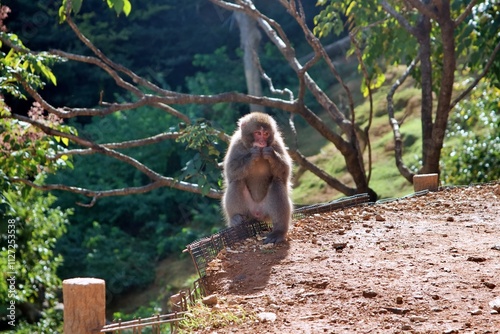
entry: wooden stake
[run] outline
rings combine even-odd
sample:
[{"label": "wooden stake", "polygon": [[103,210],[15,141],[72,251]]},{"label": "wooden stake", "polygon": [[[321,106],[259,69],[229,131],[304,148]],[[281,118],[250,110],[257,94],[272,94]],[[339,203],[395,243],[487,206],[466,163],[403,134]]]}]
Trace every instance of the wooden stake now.
[{"label": "wooden stake", "polygon": [[414,175],[413,178],[414,191],[416,192],[424,190],[435,191],[439,190],[438,189],[438,176],[437,172],[432,174],[426,174]]},{"label": "wooden stake", "polygon": [[63,281],[64,320],[64,333],[69,334],[85,334],[98,333],[105,324],[105,280],[94,278],[72,278]]}]

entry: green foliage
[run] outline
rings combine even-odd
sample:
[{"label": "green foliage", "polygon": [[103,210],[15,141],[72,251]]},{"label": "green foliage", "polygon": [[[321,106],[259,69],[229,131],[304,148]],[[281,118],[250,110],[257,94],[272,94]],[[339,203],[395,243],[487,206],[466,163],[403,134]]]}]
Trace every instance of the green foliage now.
[{"label": "green foliage", "polygon": [[46,52],[41,52],[36,54],[26,53],[29,51],[24,45],[17,35],[12,33],[7,33],[0,31],[0,38],[8,40],[12,47],[7,54],[0,50],[0,86],[1,90],[10,94],[18,98],[26,98],[24,92],[20,89],[19,82],[20,78],[33,88],[43,88],[45,84],[41,77],[42,76],[49,80],[52,84],[57,85],[57,80],[50,67],[56,63],[64,60],[60,57],[52,55]]},{"label": "green foliage", "polygon": [[[457,51],[457,55],[463,58],[468,69],[474,72],[480,72],[483,68],[485,64],[485,57],[489,57],[496,46],[500,41],[500,36],[497,31],[500,31],[500,21],[499,17],[500,5],[498,1],[485,0],[479,1],[477,5],[473,8],[472,12],[456,30]],[[491,84],[500,89],[500,58],[498,52],[487,75],[487,77]],[[463,9],[465,2],[459,1],[452,2],[453,15],[457,16]]]},{"label": "green foliage", "polygon": [[222,184],[221,171],[218,164],[225,151],[225,145],[221,145],[217,134],[209,122],[201,120],[195,124],[188,126],[182,130],[181,135],[176,142],[186,143],[188,149],[196,150],[198,153],[194,154],[193,158],[187,162],[180,175],[179,179],[184,180],[188,180],[193,183],[198,184],[202,189],[202,194],[206,195],[212,188],[221,188]]},{"label": "green foliage", "polygon": [[[0,118],[0,143],[2,147],[0,151],[3,167],[0,171],[0,175],[7,177],[32,178],[41,173],[52,173],[61,168],[68,167],[72,167],[72,159],[63,154],[56,158],[56,153],[64,153],[68,144],[67,138],[54,137],[45,135],[40,129],[28,123],[8,118]],[[36,102],[30,110],[29,114],[32,119],[66,133],[76,133],[73,128],[63,124],[60,124],[61,120],[54,115],[44,115],[43,111]],[[0,99],[0,113],[6,116],[10,115],[10,110]],[[7,178],[0,180],[0,187],[4,182],[8,182]]]},{"label": "green foliage", "polygon": [[[193,65],[200,69],[195,75],[186,77],[185,82],[189,93],[205,95],[216,94],[229,91],[244,91],[246,86],[241,57],[241,52],[231,53],[228,49],[226,45],[217,49],[211,54],[195,54],[193,61]],[[213,123],[226,130],[232,129],[236,121],[244,112],[248,110],[248,106],[237,105],[229,103],[221,103],[209,107],[193,106],[188,108],[185,112],[193,118],[204,118],[213,120]]]},{"label": "green foliage", "polygon": [[[127,17],[130,13],[132,8],[130,0],[102,0],[105,1],[110,9],[114,9],[117,15],[124,13]],[[59,7],[59,11],[60,23],[64,22],[66,18],[66,9],[68,5],[68,0],[63,0],[60,9]],[[83,0],[72,0],[71,5],[70,12],[76,13],[80,12],[82,6]]]},{"label": "green foliage", "polygon": [[[86,267],[85,274],[91,277],[99,277],[105,279],[108,292],[115,294],[119,294],[125,290],[134,287],[143,287],[154,280],[155,254],[154,246],[149,244],[148,240],[132,237],[116,226],[104,225],[94,222],[92,228],[86,230],[83,242],[83,246],[86,251],[85,258],[83,262]],[[130,247],[131,243],[135,247]],[[138,248],[142,251],[137,252]]]},{"label": "green foliage", "polygon": [[256,319],[255,315],[246,311],[241,306],[226,307],[216,310],[205,305],[200,301],[190,307],[188,316],[187,316],[179,323],[180,329],[179,333],[192,333],[198,330],[213,329],[222,329],[228,326],[242,324],[249,321],[253,321]]},{"label": "green foliage", "polygon": [[[317,4],[324,7],[314,20],[315,25],[314,32],[318,37],[324,37],[332,32],[338,35],[347,30],[363,47],[362,60],[367,68],[370,81],[379,82],[383,70],[378,65],[381,60],[386,65],[408,64],[416,57],[418,50],[417,40],[390,15],[384,10],[378,1],[371,0],[367,1],[319,0]],[[500,20],[494,18],[498,15],[499,6],[495,1],[483,0],[477,3],[473,10],[471,15],[460,24],[455,31],[455,40],[457,55],[464,57],[469,68],[475,71],[481,70],[485,64],[485,59],[490,56],[493,50],[500,40],[500,36],[496,33],[500,27]],[[441,71],[443,63],[443,53],[439,26],[434,21],[431,32],[433,77],[433,90],[437,93],[441,80]],[[418,26],[419,14],[415,11],[406,11],[405,4],[389,1],[390,5],[413,27]],[[453,1],[452,6],[452,17],[457,17],[466,9],[467,1]],[[493,83],[499,85],[500,61],[496,60],[489,73]],[[421,77],[418,67],[412,74],[417,80]],[[354,53],[355,46],[351,45],[350,54]]]},{"label": "green foliage", "polygon": [[442,159],[442,170],[443,178],[446,184],[463,185],[473,183],[481,183],[500,179],[500,133],[500,89],[483,85],[476,88],[469,99],[459,104],[449,123],[446,141],[447,143],[443,150]]},{"label": "green foliage", "polygon": [[[222,225],[217,201],[176,190],[163,188],[138,196],[128,196],[100,198],[92,208],[77,207],[67,234],[58,243],[57,249],[67,259],[58,272],[62,278],[81,276],[96,276],[106,280],[108,291],[111,295],[119,294],[134,287],[142,287],[152,282],[157,261],[167,256],[178,256],[187,244],[204,235],[209,234],[213,226]],[[137,148],[122,149],[123,153],[135,158],[156,171],[183,180],[189,170],[190,181],[203,179],[216,188],[220,172],[216,173],[216,166],[201,161],[202,157],[214,160],[221,150],[210,127],[203,123],[198,123],[189,128],[177,123],[176,119],[162,111],[149,108],[115,113],[104,118],[94,117],[91,123],[85,125],[75,124],[80,134],[99,143],[105,143],[144,138],[163,132],[182,132],[180,143],[171,140]],[[131,166],[102,155],[74,157],[75,170],[71,171],[62,171],[50,178],[50,182],[76,185],[93,189],[112,189],[133,186],[141,186],[150,182],[148,178]],[[76,201],[88,203],[88,199],[69,193],[59,193],[59,204],[63,207],[73,207]],[[205,163],[204,168],[190,169],[194,150],[199,150],[197,163]],[[191,223],[194,215],[199,215],[203,218]]]},{"label": "green foliage", "polygon": [[[54,254],[54,247],[56,242],[65,232],[71,210],[64,211],[57,207],[53,207],[56,198],[49,194],[45,194],[23,185],[16,184],[3,189],[0,199],[1,233],[2,246],[1,250],[0,265],[4,274],[15,272],[16,293],[14,299],[17,305],[28,303],[41,311],[41,319],[36,323],[30,325],[26,323],[26,319],[21,319],[21,333],[45,333],[57,331],[61,324],[62,317],[60,313],[54,309],[58,300],[58,292],[61,286],[61,282],[55,272],[62,262],[62,256]],[[7,262],[9,249],[5,247],[7,238],[7,220],[15,222],[15,233],[16,237],[15,262],[14,268],[9,268]],[[2,303],[2,318],[5,318],[6,302],[8,304],[6,280],[2,279],[0,283],[0,292]],[[41,174],[38,181],[44,177]]]}]

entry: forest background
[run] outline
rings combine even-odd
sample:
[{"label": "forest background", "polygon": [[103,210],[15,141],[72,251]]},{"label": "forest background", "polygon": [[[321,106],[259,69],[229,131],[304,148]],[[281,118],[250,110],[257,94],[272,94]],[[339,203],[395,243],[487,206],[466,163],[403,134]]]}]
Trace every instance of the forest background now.
[{"label": "forest background", "polygon": [[[61,279],[79,276],[99,277],[106,280],[108,302],[117,310],[119,297],[154,286],[157,267],[167,259],[182,257],[183,248],[194,240],[224,228],[218,198],[221,185],[219,163],[236,120],[252,108],[264,108],[279,121],[297,164],[294,200],[299,203],[313,202],[369,190],[379,197],[398,196],[411,191],[411,184],[395,164],[394,140],[386,98],[418,54],[416,45],[400,45],[398,52],[368,29],[378,21],[374,10],[365,17],[357,13],[367,27],[365,31],[348,16],[356,10],[335,6],[335,1],[304,2],[305,23],[332,51],[328,57],[337,70],[328,72],[329,62],[308,63],[320,49],[296,19],[278,2],[256,1],[258,9],[280,24],[301,63],[310,64],[309,72],[352,128],[345,129],[335,121],[336,115],[311,93],[303,94],[293,69],[268,35],[259,36],[259,78],[264,70],[276,88],[305,101],[308,110],[315,110],[321,123],[313,119],[315,126],[300,112],[290,112],[291,104],[236,95],[225,97],[224,92],[251,92],[244,64],[246,54],[241,21],[230,11],[203,0],[134,2],[90,0],[73,1],[73,19],[79,29],[105,56],[155,85],[140,88],[150,93],[155,87],[189,96],[191,103],[173,103],[174,111],[158,103],[122,107],[134,99],[134,91],[116,85],[116,79],[88,62],[64,61],[62,53],[37,53],[43,50],[59,50],[88,57],[94,55],[67,23],[60,23],[61,1],[1,1],[11,12],[2,11],[2,43],[2,140],[1,158],[2,268],[8,268],[7,221],[16,219],[16,302],[18,306],[19,332],[51,332],[62,322],[59,307]],[[500,106],[498,45],[499,7],[490,1],[453,2],[453,9],[467,13],[470,4],[476,5],[465,26],[454,33],[458,40],[470,41],[456,46],[457,69],[453,87],[455,96],[478,84],[454,108],[448,120],[444,151],[440,160],[442,181],[447,184],[466,184],[500,179]],[[403,132],[404,156],[409,175],[422,171],[423,129],[420,115],[422,82],[421,69],[406,73],[414,77],[394,99],[396,116]],[[105,154],[75,153],[80,143],[115,143],[153,137],[153,144],[116,150],[148,167],[142,169]],[[345,142],[362,146],[363,175],[361,184],[339,150]],[[172,184],[125,196],[102,196],[106,191],[146,188],[152,178],[149,169],[172,178]],[[160,294],[137,310],[135,315],[147,315],[165,308],[164,301],[180,287],[172,284],[161,286]],[[81,111],[63,121],[40,104],[34,104],[38,90],[50,106],[67,107],[67,111]],[[442,43],[432,46],[434,67],[443,66]],[[107,115],[83,113],[98,107],[122,106]],[[430,88],[436,96],[440,95],[440,76],[436,74]],[[72,185],[49,192],[40,190],[47,184]],[[264,90],[259,96],[277,93],[262,79]],[[194,100],[193,96],[223,96],[212,101]],[[175,187],[183,182],[199,186],[182,191]],[[9,296],[5,279],[0,284],[1,296]],[[295,134],[289,125],[290,114],[301,115],[294,118]],[[6,313],[2,315],[1,329],[8,329]],[[342,133],[338,136],[325,130],[326,126]],[[23,54],[20,45],[36,52]],[[90,194],[75,188],[100,190]],[[384,56],[384,51],[394,51],[394,57]],[[400,53],[407,46],[412,52]],[[338,9],[343,15],[332,15]]]}]

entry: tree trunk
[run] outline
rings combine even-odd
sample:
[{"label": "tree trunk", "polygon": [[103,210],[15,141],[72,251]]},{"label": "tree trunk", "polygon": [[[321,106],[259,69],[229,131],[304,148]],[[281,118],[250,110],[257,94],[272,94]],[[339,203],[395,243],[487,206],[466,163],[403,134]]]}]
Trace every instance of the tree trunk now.
[{"label": "tree trunk", "polygon": [[441,29],[441,38],[443,46],[443,65],[436,114],[430,138],[425,137],[423,156],[423,165],[420,173],[426,174],[431,173],[440,173],[439,163],[441,151],[443,144],[450,110],[454,79],[454,73],[456,69],[454,32],[455,26],[450,14],[450,5],[448,1],[443,1],[443,5],[439,7],[438,22]]},{"label": "tree trunk", "polygon": [[417,30],[417,39],[420,46],[421,75],[422,93],[421,117],[422,131],[422,162],[425,167],[427,163],[427,157],[426,152],[432,151],[433,141],[432,143],[433,124],[432,113],[433,109],[432,90],[432,77],[431,48],[431,39],[430,35],[431,29],[431,23],[429,18],[422,14],[419,22],[416,28]]},{"label": "tree trunk", "polygon": [[[258,29],[256,21],[253,18],[242,12],[234,12],[234,16],[238,24],[240,32],[240,41],[244,54],[243,60],[244,62],[244,69],[248,94],[259,97],[262,96],[262,87],[259,68],[258,49],[261,38],[261,34]],[[251,111],[259,111],[264,112],[265,108],[260,105],[250,104]]]}]

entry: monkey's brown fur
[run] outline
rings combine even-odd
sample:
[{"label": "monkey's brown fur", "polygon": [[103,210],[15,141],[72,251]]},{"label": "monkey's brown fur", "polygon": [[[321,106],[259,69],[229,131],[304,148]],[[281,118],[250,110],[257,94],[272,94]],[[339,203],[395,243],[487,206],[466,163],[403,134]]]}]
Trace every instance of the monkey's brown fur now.
[{"label": "monkey's brown fur", "polygon": [[[291,171],[292,161],[285,148],[283,140],[274,119],[265,113],[253,112],[241,118],[238,123],[238,128],[232,137],[224,162],[224,170],[225,190],[222,202],[228,225],[233,226],[250,219],[272,221],[273,231],[265,238],[264,243],[277,243],[285,240],[291,219],[292,211],[292,202],[289,195],[291,190]],[[255,132],[260,130],[265,131],[269,134],[265,147],[256,147]]]}]

